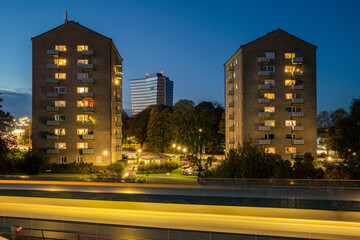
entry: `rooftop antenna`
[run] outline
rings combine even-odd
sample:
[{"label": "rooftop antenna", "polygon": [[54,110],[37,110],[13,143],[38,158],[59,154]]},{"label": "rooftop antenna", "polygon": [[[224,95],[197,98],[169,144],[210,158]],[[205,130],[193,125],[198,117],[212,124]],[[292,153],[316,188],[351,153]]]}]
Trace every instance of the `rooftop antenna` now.
[{"label": "rooftop antenna", "polygon": [[66,23],[69,22],[68,17],[67,11],[65,11],[63,15],[64,19],[65,24]]}]

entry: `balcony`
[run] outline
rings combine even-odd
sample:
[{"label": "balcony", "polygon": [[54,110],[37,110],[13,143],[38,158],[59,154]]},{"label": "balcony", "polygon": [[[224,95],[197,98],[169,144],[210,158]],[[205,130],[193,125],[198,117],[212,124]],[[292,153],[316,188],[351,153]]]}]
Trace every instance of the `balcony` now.
[{"label": "balcony", "polygon": [[118,71],[119,72],[115,72],[115,77],[117,77],[121,78],[122,76],[122,72]]},{"label": "balcony", "polygon": [[121,97],[116,97],[115,100],[115,102],[121,102],[122,98],[121,100]]},{"label": "balcony", "polygon": [[292,126],[291,130],[294,131],[304,131],[304,126]]},{"label": "balcony", "polygon": [[122,110],[120,109],[116,109],[116,114],[122,114]]},{"label": "balcony", "polygon": [[234,95],[234,90],[229,90],[228,93],[228,95]]},{"label": "balcony", "polygon": [[94,51],[92,50],[86,50],[82,51],[83,56],[94,56]]},{"label": "balcony", "polygon": [[94,98],[94,93],[92,92],[86,92],[82,94],[82,97],[85,98]]},{"label": "balcony", "polygon": [[82,67],[83,70],[89,70],[87,71],[94,70],[94,65],[92,64],[83,64]]},{"label": "balcony", "polygon": [[270,90],[271,86],[266,84],[261,84],[263,85],[258,85],[258,90],[261,91],[266,91]]},{"label": "balcony", "polygon": [[300,118],[304,117],[304,112],[292,112],[291,115],[292,118]]},{"label": "balcony", "polygon": [[49,126],[59,126],[59,121],[51,120],[47,120],[47,121],[46,125]]},{"label": "balcony", "polygon": [[122,134],[115,134],[115,138],[118,139],[122,139]]},{"label": "balcony", "polygon": [[270,72],[268,71],[259,71],[258,73],[258,77],[269,77],[270,76]]},{"label": "balcony", "polygon": [[302,139],[292,139],[292,145],[304,145],[304,140]]},{"label": "balcony", "polygon": [[230,126],[229,129],[229,131],[233,132],[235,129],[235,127],[234,126]]},{"label": "balcony", "polygon": [[50,70],[58,70],[59,66],[56,64],[47,64],[47,69]]},{"label": "balcony", "polygon": [[118,145],[116,145],[116,151],[122,151],[122,147]]},{"label": "balcony", "polygon": [[94,126],[94,122],[92,121],[83,121],[82,124],[84,126]]},{"label": "balcony", "polygon": [[304,86],[302,85],[293,85],[292,88],[293,91],[300,91],[304,89]]},{"label": "balcony", "polygon": [[299,78],[303,76],[303,73],[299,71],[296,71],[292,72],[292,77],[295,78]]},{"label": "balcony", "polygon": [[271,143],[269,139],[259,139],[259,145],[270,145],[270,143]]},{"label": "balcony", "polygon": [[83,80],[82,78],[82,83],[85,84],[90,85],[94,84],[94,79],[92,78],[84,78]]},{"label": "balcony", "polygon": [[86,113],[94,112],[94,107],[82,107],[82,111]]},{"label": "balcony", "polygon": [[50,135],[48,134],[46,138],[48,140],[58,140],[59,138],[59,136],[57,135]]},{"label": "balcony", "polygon": [[47,81],[47,85],[48,84],[58,85],[60,83],[59,79],[55,78],[47,78],[46,83]]},{"label": "balcony", "polygon": [[228,107],[234,107],[235,103],[233,102],[229,102],[228,105]]},{"label": "balcony", "polygon": [[47,149],[46,152],[47,155],[55,155],[59,154],[59,149]]},{"label": "balcony", "polygon": [[291,103],[295,105],[298,104],[303,104],[304,103],[304,99],[302,98],[296,98],[292,99],[292,102]]},{"label": "balcony", "polygon": [[266,57],[258,57],[257,61],[259,65],[260,64],[266,64],[270,62],[270,58]]},{"label": "balcony", "polygon": [[80,137],[84,140],[94,140],[94,135],[92,134],[85,134]]},{"label": "balcony", "polygon": [[229,78],[228,81],[228,83],[234,83],[234,78]]},{"label": "balcony", "polygon": [[81,153],[84,155],[89,155],[94,154],[94,149],[90,148],[84,148],[86,149],[81,149]]},{"label": "balcony", "polygon": [[47,98],[54,98],[55,99],[59,98],[59,93],[55,92],[47,92]]},{"label": "balcony", "polygon": [[234,71],[234,67],[229,66],[227,70],[227,72],[233,72]]},{"label": "balcony", "polygon": [[59,112],[59,107],[49,106],[48,105],[46,109],[47,111],[48,112]]},{"label": "balcony", "polygon": [[229,119],[234,119],[234,114],[230,114],[229,117]]},{"label": "balcony", "polygon": [[266,98],[259,98],[258,101],[259,104],[263,104],[267,105],[270,104],[270,99]]},{"label": "balcony", "polygon": [[115,124],[115,126],[120,127],[122,126],[122,122],[120,121],[116,121]]},{"label": "balcony", "polygon": [[265,132],[270,131],[271,130],[270,126],[259,126],[258,129],[258,131]]},{"label": "balcony", "polygon": [[292,64],[302,64],[303,62],[303,57],[296,57],[292,58]]},{"label": "balcony", "polygon": [[259,112],[259,118],[270,118],[270,112]]},{"label": "balcony", "polygon": [[48,50],[47,51],[47,55],[53,57],[58,57],[59,55],[59,51],[58,50],[50,49]]}]

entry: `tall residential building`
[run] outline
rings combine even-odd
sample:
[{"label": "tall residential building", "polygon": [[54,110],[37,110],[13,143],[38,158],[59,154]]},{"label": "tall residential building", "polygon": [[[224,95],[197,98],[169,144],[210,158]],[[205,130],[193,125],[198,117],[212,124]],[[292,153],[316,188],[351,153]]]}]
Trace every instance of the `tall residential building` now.
[{"label": "tall residential building", "polygon": [[70,21],[36,37],[32,38],[33,50],[33,58],[32,62],[33,72],[33,111],[32,115],[33,121],[32,129],[33,145],[33,150],[45,152],[52,162],[62,163],[81,162],[89,162],[100,165],[106,165],[122,158],[121,148],[122,144],[122,59],[112,40],[75,22]]},{"label": "tall residential building", "polygon": [[316,118],[317,114],[316,107],[316,51],[317,47],[279,29],[240,47],[235,53],[225,64],[226,137],[226,147],[227,151],[248,140],[265,147],[266,152],[280,154],[283,158],[291,160],[298,154],[311,153],[316,155]]},{"label": "tall residential building", "polygon": [[173,104],[173,81],[169,80],[169,78],[165,76],[161,73],[157,73],[155,74],[146,74],[146,78],[132,79],[130,81],[131,95],[132,115],[135,115],[151,105],[162,104],[171,107]]}]

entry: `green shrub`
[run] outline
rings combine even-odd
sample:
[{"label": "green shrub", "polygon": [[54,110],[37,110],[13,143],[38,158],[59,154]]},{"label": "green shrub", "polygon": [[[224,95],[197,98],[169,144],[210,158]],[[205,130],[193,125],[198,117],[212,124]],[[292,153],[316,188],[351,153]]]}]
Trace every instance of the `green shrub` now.
[{"label": "green shrub", "polygon": [[92,163],[86,163],[82,162],[78,163],[74,162],[73,163],[69,163],[67,164],[63,163],[59,164],[55,163],[51,163],[48,168],[52,173],[75,173],[82,174],[99,173],[99,171],[105,168],[102,166],[97,166]]},{"label": "green shrub", "polygon": [[159,164],[160,163],[154,163],[152,162],[147,164],[139,162],[141,163],[138,166],[138,171],[141,172],[147,172],[160,173],[173,171],[179,167],[179,164],[175,161],[166,161]]}]

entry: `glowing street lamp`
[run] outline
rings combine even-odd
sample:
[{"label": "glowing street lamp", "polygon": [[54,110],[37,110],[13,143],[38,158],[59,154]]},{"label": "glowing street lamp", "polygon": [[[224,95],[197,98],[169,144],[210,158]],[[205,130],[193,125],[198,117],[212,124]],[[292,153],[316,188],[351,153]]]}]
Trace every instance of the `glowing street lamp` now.
[{"label": "glowing street lamp", "polygon": [[185,147],[183,150],[183,152],[186,152],[187,151]]},{"label": "glowing street lamp", "polygon": [[141,153],[142,150],[140,149],[138,149],[138,153]]}]

